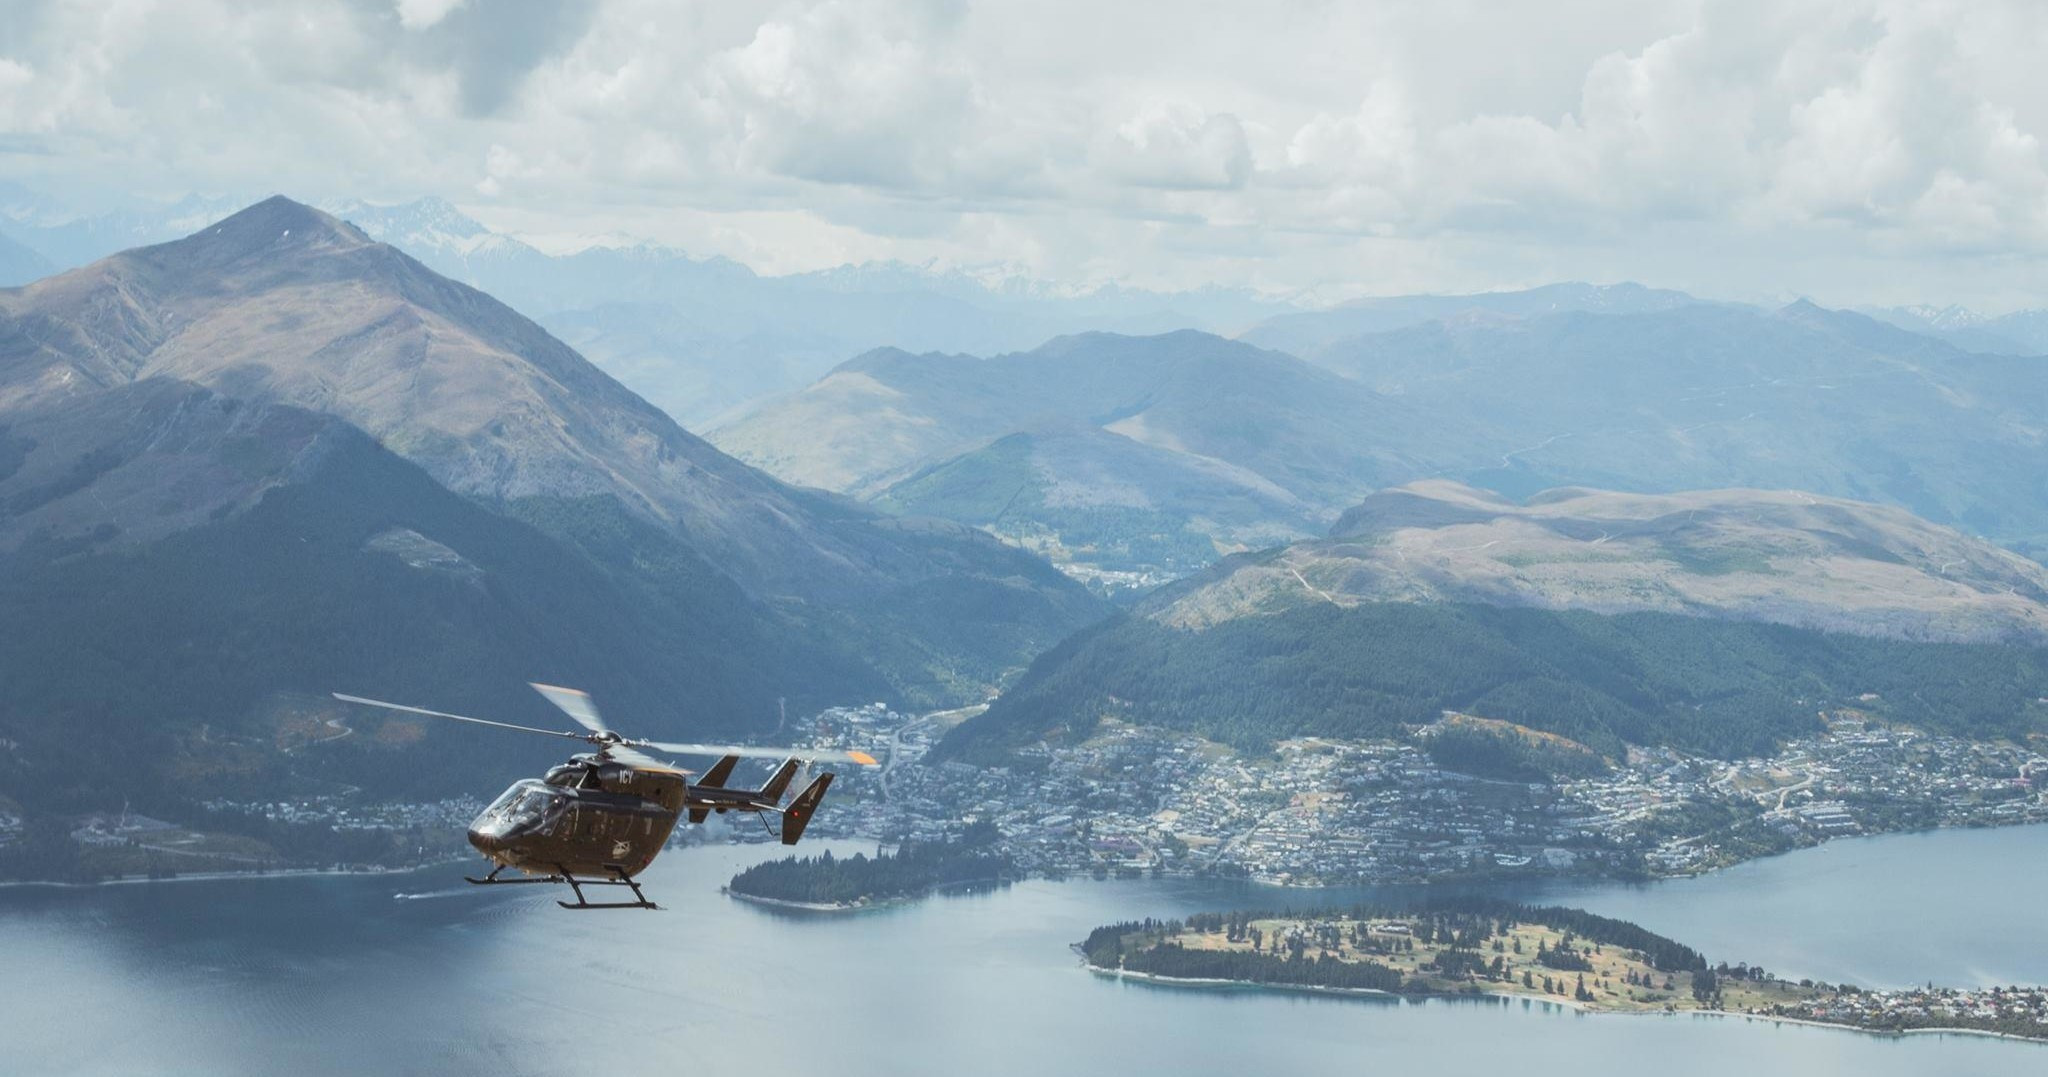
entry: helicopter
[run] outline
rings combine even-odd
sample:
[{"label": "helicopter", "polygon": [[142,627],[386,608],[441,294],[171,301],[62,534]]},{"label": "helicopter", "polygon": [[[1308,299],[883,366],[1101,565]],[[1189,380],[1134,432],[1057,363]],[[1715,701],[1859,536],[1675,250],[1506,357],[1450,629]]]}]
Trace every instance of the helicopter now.
[{"label": "helicopter", "polygon": [[[865,752],[751,747],[659,742],[624,737],[608,728],[587,692],[534,682],[531,686],[584,729],[580,732],[552,730],[460,715],[333,692],[341,702],[585,742],[598,748],[550,768],[543,777],[515,781],[468,826],[467,840],[495,865],[485,877],[465,877],[474,885],[568,884],[577,900],[556,902],[565,909],[660,908],[644,895],[635,877],[649,866],[665,845],[680,815],[700,824],[711,814],[734,812],[780,815],[780,842],[791,846],[799,840],[835,776],[824,771],[785,807],[780,801],[802,766],[825,760],[875,766],[878,761]],[[725,784],[742,757],[780,758],[784,760],[759,789],[731,788]],[[647,751],[720,757],[696,782],[690,781],[695,772],[667,764]],[[584,895],[585,886],[630,887],[632,901],[592,902]],[[510,867],[522,877],[499,878]]]}]

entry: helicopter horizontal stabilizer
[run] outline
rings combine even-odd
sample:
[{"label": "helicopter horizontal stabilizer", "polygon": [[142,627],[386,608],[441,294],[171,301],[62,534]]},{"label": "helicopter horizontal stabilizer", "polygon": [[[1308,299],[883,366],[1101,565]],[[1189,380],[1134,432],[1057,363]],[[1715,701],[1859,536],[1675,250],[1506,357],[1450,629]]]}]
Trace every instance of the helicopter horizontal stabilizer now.
[{"label": "helicopter horizontal stabilizer", "polygon": [[786,845],[796,844],[807,826],[833,779],[833,774],[828,772],[821,775],[800,793],[784,811],[781,832],[781,842]]}]

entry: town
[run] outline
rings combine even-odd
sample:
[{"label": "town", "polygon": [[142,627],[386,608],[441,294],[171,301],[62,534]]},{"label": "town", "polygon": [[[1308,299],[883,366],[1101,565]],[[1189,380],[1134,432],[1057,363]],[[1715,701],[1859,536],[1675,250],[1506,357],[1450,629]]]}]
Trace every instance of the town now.
[{"label": "town", "polygon": [[[1403,741],[1287,740],[1265,754],[1241,753],[1178,731],[1105,722],[1088,742],[1025,750],[1014,767],[980,767],[925,759],[944,731],[979,708],[914,716],[872,703],[826,709],[804,725],[814,746],[869,750],[885,765],[843,771],[809,833],[889,844],[941,840],[985,820],[1000,834],[999,849],[1024,870],[1046,875],[1206,874],[1300,887],[1561,874],[1638,878],[1686,875],[1843,836],[1913,829],[2048,821],[2048,758],[2015,745],[1973,742],[1886,726],[1853,709],[1829,712],[1822,734],[1789,742],[1771,758],[1715,761],[1660,748],[1633,748],[1602,775],[1569,780],[1526,782],[1475,777],[1440,765],[1430,757],[1428,726]],[[461,854],[460,834],[481,803],[471,796],[426,803],[362,803],[351,795],[258,802],[208,801],[204,818],[171,825],[127,814],[88,817],[73,824],[70,837],[83,848],[148,849],[161,872],[304,866],[298,840],[311,833],[337,837],[320,845],[321,867],[334,859],[396,866]],[[676,842],[770,840],[768,831],[745,826],[677,828]],[[284,840],[278,851],[201,839],[214,831]],[[0,810],[0,848],[20,838],[20,816]]]},{"label": "town", "polygon": [[2048,988],[2011,986],[1977,989],[1929,988],[1862,992],[1846,986],[1833,993],[1805,1001],[1774,1005],[1757,1014],[1850,1026],[1875,1031],[1900,1032],[1962,1029],[2029,1038],[2048,1038]]},{"label": "town", "polygon": [[888,761],[879,774],[849,774],[819,817],[813,832],[888,842],[934,840],[980,819],[996,824],[1005,850],[1027,869],[1049,874],[1212,873],[1286,885],[1402,882],[1524,874],[1685,875],[1842,836],[1939,827],[2048,821],[2048,758],[2012,745],[1973,742],[1883,726],[1854,711],[1831,712],[1821,735],[1789,742],[1773,757],[1726,762],[1637,747],[1606,775],[1569,781],[1526,783],[1477,778],[1435,765],[1422,738],[1402,742],[1284,741],[1265,757],[1242,754],[1182,733],[1110,723],[1084,745],[1025,752],[1027,766],[980,768],[955,762],[923,763],[944,723],[901,715],[878,705],[827,710],[815,720],[820,744],[868,749]]}]

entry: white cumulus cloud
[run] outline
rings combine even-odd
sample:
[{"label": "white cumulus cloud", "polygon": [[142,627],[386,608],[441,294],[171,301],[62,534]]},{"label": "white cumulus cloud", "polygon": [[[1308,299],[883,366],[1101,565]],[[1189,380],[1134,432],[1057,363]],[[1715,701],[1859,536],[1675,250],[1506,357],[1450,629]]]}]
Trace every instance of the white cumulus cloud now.
[{"label": "white cumulus cloud", "polygon": [[1337,294],[1514,286],[1558,277],[1637,278],[1719,294],[1811,293],[1838,301],[1912,299],[2017,305],[2048,284],[2034,264],[2048,254],[2048,72],[2035,55],[2048,34],[2048,8],[2020,0],[1580,0],[1537,8],[1389,0],[1373,4],[978,3],[971,0],[778,0],[758,6],[691,0],[287,0],[256,6],[217,0],[17,0],[0,26],[0,177],[90,204],[208,192],[393,199],[440,193],[487,220],[538,235],[634,234],[784,270],[879,256],[957,264],[1013,263],[1050,277],[1177,285],[1217,282]]}]

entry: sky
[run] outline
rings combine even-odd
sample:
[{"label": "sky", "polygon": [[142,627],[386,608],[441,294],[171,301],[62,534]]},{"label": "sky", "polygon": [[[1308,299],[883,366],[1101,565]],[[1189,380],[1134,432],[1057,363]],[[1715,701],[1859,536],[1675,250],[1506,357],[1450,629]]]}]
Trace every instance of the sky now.
[{"label": "sky", "polygon": [[1061,283],[1247,287],[1329,303],[1355,295],[1488,290],[1563,280],[1633,281],[1733,299],[1812,296],[1826,303],[1963,303],[1991,312],[2048,304],[2047,4],[1976,2],[1315,2],[831,0],[809,3],[672,0],[189,0],[0,0],[0,177],[92,209],[201,194],[396,201],[437,194],[493,227],[562,250],[603,237],[658,242],[780,273],[879,259],[1013,270]]}]

